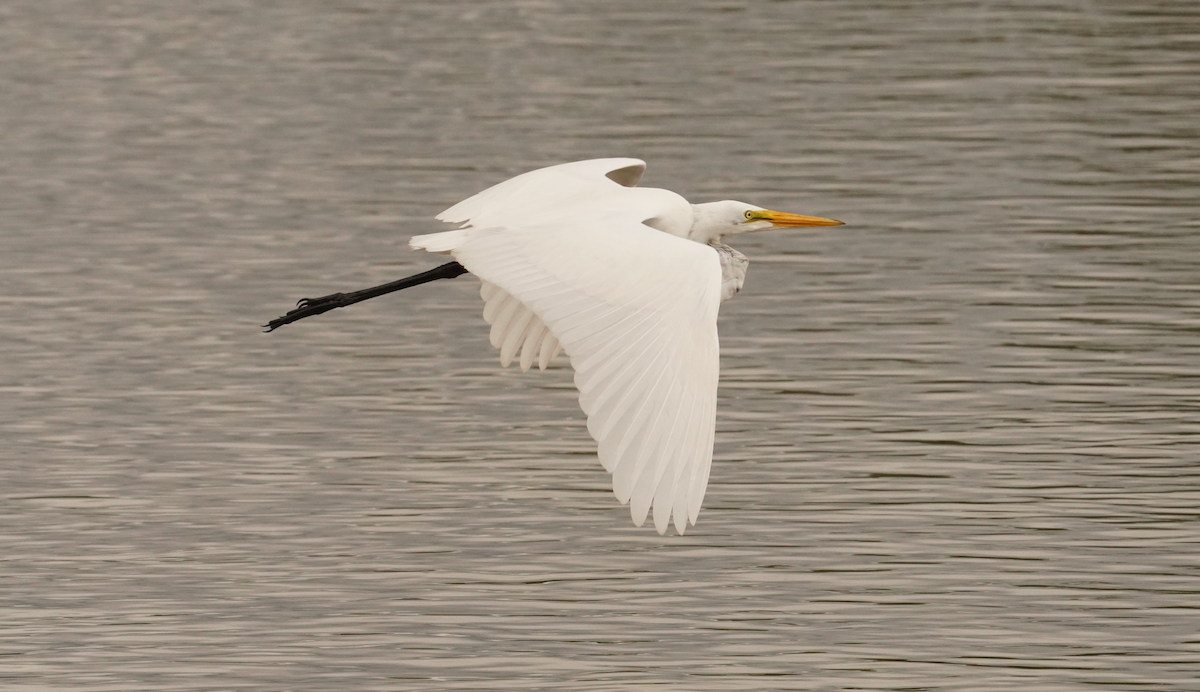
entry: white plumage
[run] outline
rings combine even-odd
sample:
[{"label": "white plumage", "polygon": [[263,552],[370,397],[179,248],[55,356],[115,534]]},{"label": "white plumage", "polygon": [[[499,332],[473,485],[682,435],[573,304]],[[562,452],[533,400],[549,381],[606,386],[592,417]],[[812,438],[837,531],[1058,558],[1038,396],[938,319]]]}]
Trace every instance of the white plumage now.
[{"label": "white plumage", "polygon": [[674,192],[634,187],[646,166],[638,159],[600,159],[548,167],[509,179],[445,210],[438,219],[463,225],[460,229],[413,237],[412,248],[448,253],[482,281],[485,320],[491,325],[490,339],[505,367],[518,358],[523,371],[537,363],[543,370],[560,349],[569,356],[591,436],[598,442],[600,463],[613,475],[613,489],[620,502],[630,502],[633,521],[640,526],[652,508],[656,530],[664,534],[672,519],[679,534],[696,521],[707,484],[712,456],[719,363],[717,317],[719,302],[740,290],[747,259],[719,242],[721,236],[781,226],[836,225],[832,220],[772,212],[734,201],[693,206]]}]

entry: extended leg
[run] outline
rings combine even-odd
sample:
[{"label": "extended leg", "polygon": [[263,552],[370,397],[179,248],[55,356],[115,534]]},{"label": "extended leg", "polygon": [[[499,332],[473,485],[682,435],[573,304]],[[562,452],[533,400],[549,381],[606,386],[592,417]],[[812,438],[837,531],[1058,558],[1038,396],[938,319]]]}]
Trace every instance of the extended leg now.
[{"label": "extended leg", "polygon": [[349,293],[337,293],[313,299],[304,298],[298,302],[296,308],[264,325],[265,331],[269,332],[279,327],[313,315],[321,314],[330,310],[346,306],[395,291],[440,279],[451,279],[466,273],[467,269],[457,262],[450,262],[425,272],[374,287]]}]

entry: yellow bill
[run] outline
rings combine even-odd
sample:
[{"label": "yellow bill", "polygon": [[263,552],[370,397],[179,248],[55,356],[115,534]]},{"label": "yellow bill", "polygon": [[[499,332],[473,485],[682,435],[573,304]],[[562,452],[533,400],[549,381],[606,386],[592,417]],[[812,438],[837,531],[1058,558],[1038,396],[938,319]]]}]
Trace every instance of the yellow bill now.
[{"label": "yellow bill", "polygon": [[811,227],[844,225],[843,222],[827,218],[767,210],[747,212],[747,216],[753,215],[752,219],[770,221],[775,227]]}]

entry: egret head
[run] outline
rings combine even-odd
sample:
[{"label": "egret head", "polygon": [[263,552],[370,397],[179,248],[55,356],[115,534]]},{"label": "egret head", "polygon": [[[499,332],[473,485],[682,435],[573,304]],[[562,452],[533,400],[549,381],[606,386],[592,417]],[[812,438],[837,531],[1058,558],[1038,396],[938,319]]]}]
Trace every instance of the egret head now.
[{"label": "egret head", "polygon": [[710,203],[693,205],[694,221],[689,237],[694,240],[707,243],[728,235],[734,235],[778,228],[828,226],[838,226],[844,223],[833,219],[768,210],[754,205],[736,201],[728,200]]}]

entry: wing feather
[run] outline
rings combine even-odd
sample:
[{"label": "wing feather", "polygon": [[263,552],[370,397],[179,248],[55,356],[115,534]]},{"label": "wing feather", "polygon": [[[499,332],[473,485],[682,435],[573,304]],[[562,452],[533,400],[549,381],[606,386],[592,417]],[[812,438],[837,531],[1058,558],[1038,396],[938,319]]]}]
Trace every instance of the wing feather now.
[{"label": "wing feather", "polygon": [[533,364],[537,356],[541,349],[542,341],[549,332],[539,318],[534,316],[532,320],[527,334],[521,346],[520,365],[522,372],[526,372]]},{"label": "wing feather", "polygon": [[[631,512],[639,525],[644,521],[651,504],[660,505],[664,495],[673,496],[674,488],[660,485],[665,469],[671,464],[674,450],[670,446],[674,429],[682,412],[668,411],[668,405],[673,402],[672,391],[678,386],[677,378],[668,376],[669,381],[662,396],[654,402],[655,414],[643,431],[649,431],[652,435],[638,438],[641,448],[629,455],[629,462],[622,461],[622,466],[631,466],[632,481],[634,490],[631,505]],[[665,532],[666,526],[657,508],[654,517],[656,529],[661,533]]]},{"label": "wing feather", "polygon": [[555,357],[563,350],[561,345],[557,339],[552,334],[548,333],[546,337],[544,337],[539,355],[539,368],[544,370],[552,360]]},{"label": "wing feather", "polygon": [[490,325],[494,324],[498,314],[512,298],[508,293],[502,291],[497,287],[493,286],[494,290],[489,297],[485,298],[485,304],[483,314],[485,321]]},{"label": "wing feather", "polygon": [[630,187],[637,184],[646,162],[631,158],[608,158],[567,163],[534,170],[508,179],[454,205],[437,216],[438,220],[453,223],[469,222],[476,227],[508,225],[523,223],[530,217],[532,210],[551,212],[566,208],[599,193],[608,192],[623,186]]},{"label": "wing feather", "polygon": [[690,487],[687,482],[691,478],[687,475],[688,467],[684,461],[688,456],[688,446],[702,427],[702,417],[698,415],[698,400],[694,397],[689,397],[688,408],[688,413],[684,419],[685,425],[679,440],[678,449],[678,455],[674,469],[673,481],[675,489],[674,500],[672,504],[672,513],[677,532],[681,535],[685,532],[688,520],[695,521],[695,517],[689,514],[687,501]]},{"label": "wing feather", "polygon": [[526,307],[522,305],[522,310],[514,319],[507,331],[501,349],[501,363],[503,367],[507,367],[518,353],[518,349],[524,342],[529,330],[530,322],[536,318],[532,312]]},{"label": "wing feather", "polygon": [[510,325],[518,314],[526,310],[525,306],[518,300],[508,295],[501,308],[497,312],[490,331],[490,340],[492,347],[501,348],[507,335]]},{"label": "wing feather", "polygon": [[[482,281],[480,293],[485,302],[484,318],[492,327],[488,338],[494,347],[501,349],[501,365],[507,367],[520,352],[520,368],[526,372],[536,360],[543,371],[552,357],[540,358],[541,351],[546,347],[552,353],[557,346],[557,342],[539,318],[519,301],[493,283]],[[546,339],[552,343],[545,344]]]}]

